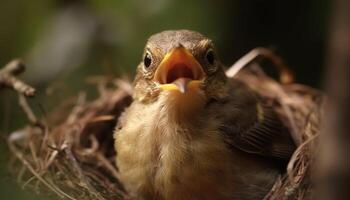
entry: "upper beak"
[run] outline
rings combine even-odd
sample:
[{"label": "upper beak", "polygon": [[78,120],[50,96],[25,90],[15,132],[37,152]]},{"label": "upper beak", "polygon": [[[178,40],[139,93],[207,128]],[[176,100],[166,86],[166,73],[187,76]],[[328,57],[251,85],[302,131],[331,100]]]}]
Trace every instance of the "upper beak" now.
[{"label": "upper beak", "polygon": [[181,45],[173,49],[168,53],[167,53],[155,72],[154,81],[158,82],[161,89],[166,90],[177,90],[183,93],[190,89],[199,88],[202,84],[204,76],[204,72],[202,67],[194,57],[187,49]]}]

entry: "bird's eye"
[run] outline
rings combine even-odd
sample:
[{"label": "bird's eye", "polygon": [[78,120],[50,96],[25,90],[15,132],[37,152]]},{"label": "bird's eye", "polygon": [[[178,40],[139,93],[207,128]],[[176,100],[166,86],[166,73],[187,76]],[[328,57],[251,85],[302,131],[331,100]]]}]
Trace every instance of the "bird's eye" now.
[{"label": "bird's eye", "polygon": [[206,58],[209,64],[212,64],[210,65],[214,64],[215,58],[214,51],[211,49],[209,49],[206,54]]},{"label": "bird's eye", "polygon": [[144,57],[144,61],[142,62],[144,62],[144,66],[147,68],[150,67],[150,66],[152,62],[152,58],[150,54],[150,53],[147,52]]}]

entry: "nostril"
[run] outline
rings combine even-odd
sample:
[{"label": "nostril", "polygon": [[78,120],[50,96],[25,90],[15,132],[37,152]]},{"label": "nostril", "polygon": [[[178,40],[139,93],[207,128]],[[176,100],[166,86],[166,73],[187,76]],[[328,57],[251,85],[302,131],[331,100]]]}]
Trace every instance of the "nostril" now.
[{"label": "nostril", "polygon": [[173,66],[169,70],[167,74],[166,81],[166,83],[171,83],[180,78],[182,78],[195,79],[194,75],[191,69],[187,65],[183,64],[177,64]]}]

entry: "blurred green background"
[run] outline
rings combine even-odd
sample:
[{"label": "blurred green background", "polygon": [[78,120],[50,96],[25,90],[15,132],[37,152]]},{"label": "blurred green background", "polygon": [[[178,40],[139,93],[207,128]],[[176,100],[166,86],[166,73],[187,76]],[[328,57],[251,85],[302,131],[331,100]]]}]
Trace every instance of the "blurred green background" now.
[{"label": "blurred green background", "polygon": [[[322,74],[326,51],[328,22],[330,6],[329,0],[299,0],[289,1],[265,0],[120,0],[0,0],[0,67],[12,59],[19,57],[23,59],[27,65],[27,71],[21,77],[38,89],[38,95],[29,102],[40,117],[42,114],[41,107],[48,112],[60,102],[82,90],[88,90],[93,97],[94,91],[86,82],[86,77],[97,75],[126,76],[132,77],[135,68],[140,60],[146,39],[152,34],[167,29],[190,29],[198,31],[212,38],[215,42],[221,58],[226,65],[230,65],[254,47],[261,46],[273,48],[282,57],[295,73],[297,81],[316,87],[322,87]],[[23,190],[9,170],[7,162],[10,158],[5,141],[8,134],[24,125],[26,121],[18,107],[16,93],[6,90],[0,90],[0,199],[44,199],[36,196],[29,190]]]}]

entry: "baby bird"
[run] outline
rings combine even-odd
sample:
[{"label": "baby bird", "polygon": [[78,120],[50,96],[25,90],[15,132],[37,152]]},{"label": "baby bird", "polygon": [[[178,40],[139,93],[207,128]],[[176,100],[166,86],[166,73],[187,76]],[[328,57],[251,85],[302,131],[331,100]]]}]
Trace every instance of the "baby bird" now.
[{"label": "baby bird", "polygon": [[145,48],[142,62],[138,65],[134,86],[133,102],[122,115],[115,131],[116,164],[119,170],[122,182],[127,190],[138,199],[155,200],[244,200],[262,199],[270,189],[296,147],[290,135],[273,110],[262,103],[261,98],[240,81],[226,78],[223,66],[219,60],[212,41],[199,33],[187,30],[162,31],[150,37]]}]

